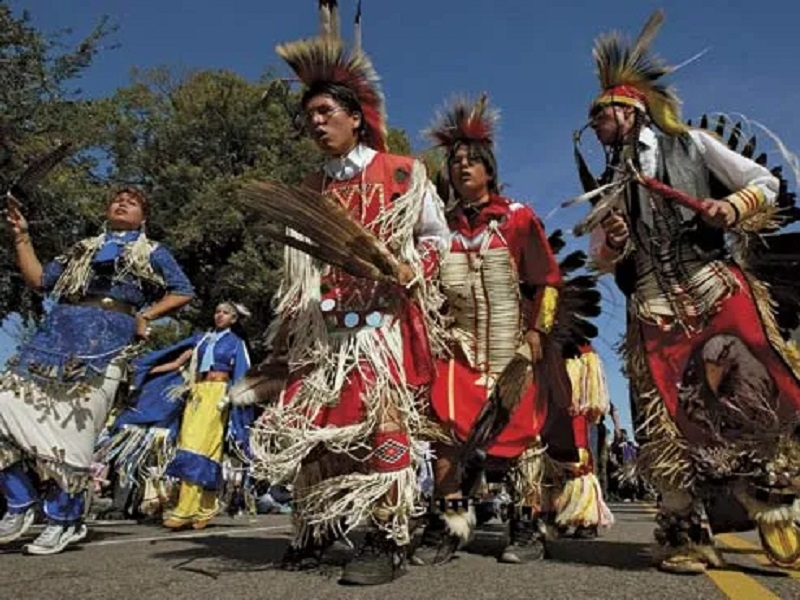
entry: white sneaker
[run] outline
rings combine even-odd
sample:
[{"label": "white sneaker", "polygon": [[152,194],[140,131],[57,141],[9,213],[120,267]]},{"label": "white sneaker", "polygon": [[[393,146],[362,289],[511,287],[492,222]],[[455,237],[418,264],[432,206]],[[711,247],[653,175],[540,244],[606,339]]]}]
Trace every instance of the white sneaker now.
[{"label": "white sneaker", "polygon": [[0,544],[7,544],[23,536],[30,528],[33,524],[35,519],[35,508],[32,506],[27,508],[24,512],[12,514],[7,512],[0,521]]},{"label": "white sneaker", "polygon": [[65,525],[50,523],[32,543],[24,546],[23,550],[26,554],[37,555],[49,555],[59,553],[69,544],[78,542],[86,537],[88,530],[84,524],[80,523]]},{"label": "white sneaker", "polygon": [[84,540],[88,535],[88,527],[85,523],[81,522],[75,526],[75,531],[72,540],[68,543],[76,543]]}]

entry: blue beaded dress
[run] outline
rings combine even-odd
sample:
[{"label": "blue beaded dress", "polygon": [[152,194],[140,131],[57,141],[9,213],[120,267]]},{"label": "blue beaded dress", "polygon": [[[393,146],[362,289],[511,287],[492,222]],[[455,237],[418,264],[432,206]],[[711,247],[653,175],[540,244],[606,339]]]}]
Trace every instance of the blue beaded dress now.
[{"label": "blue beaded dress", "polygon": [[192,286],[170,252],[165,247],[148,240],[142,232],[107,233],[79,242],[68,254],[44,266],[42,289],[53,296],[55,304],[31,338],[22,344],[0,378],[0,469],[5,469],[24,458],[31,459],[41,476],[53,478],[63,490],[76,491],[84,489],[89,479],[95,438],[104,423],[120,382],[124,376],[126,359],[135,354],[135,313],[167,294],[193,296]]}]

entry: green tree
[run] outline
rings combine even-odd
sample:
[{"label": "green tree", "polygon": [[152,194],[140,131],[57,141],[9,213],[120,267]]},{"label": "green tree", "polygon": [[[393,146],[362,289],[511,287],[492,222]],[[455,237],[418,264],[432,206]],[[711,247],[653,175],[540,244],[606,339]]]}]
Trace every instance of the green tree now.
[{"label": "green tree", "polygon": [[278,282],[282,254],[270,240],[256,237],[248,231],[235,199],[241,183],[251,180],[276,180],[298,184],[305,173],[319,165],[320,156],[314,146],[295,129],[291,107],[296,98],[275,96],[264,99],[263,94],[275,79],[269,75],[254,83],[228,71],[202,71],[178,75],[166,68],[134,73],[133,83],[105,101],[107,127],[105,148],[109,169],[105,176],[110,181],[122,181],[142,185],[150,190],[153,212],[148,224],[149,234],[172,249],[195,286],[199,298],[185,316],[198,327],[207,327],[217,301],[230,298],[245,303],[256,316],[247,328],[253,333],[260,333],[269,321],[272,298]]},{"label": "green tree", "polygon": [[390,152],[394,154],[405,155],[411,155],[412,151],[411,144],[405,131],[397,128],[389,128],[387,135],[387,144]]},{"label": "green tree", "polygon": [[[7,3],[0,0],[0,193],[4,192],[31,161],[53,148],[59,140],[71,140],[79,151],[54,172],[36,192],[34,201],[23,209],[31,224],[33,238],[40,255],[50,257],[59,254],[84,228],[83,216],[93,203],[91,199],[97,192],[91,172],[98,162],[91,154],[80,150],[93,144],[100,130],[94,103],[80,99],[80,90],[72,87],[100,50],[100,43],[115,29],[103,18],[90,34],[71,49],[64,50],[66,31],[47,37],[32,26],[27,11],[16,18]],[[42,305],[26,289],[14,265],[14,250],[7,234],[0,235],[0,316],[19,311],[25,318],[38,314]],[[69,196],[69,204],[63,202]]]},{"label": "green tree", "polygon": [[[196,288],[198,299],[178,317],[183,322],[173,329],[181,332],[210,326],[214,306],[221,300],[232,299],[246,304],[255,315],[248,328],[252,338],[262,333],[271,317],[271,303],[280,278],[281,247],[249,231],[235,198],[240,185],[248,180],[275,180],[295,184],[321,164],[321,154],[297,127],[298,93],[269,71],[255,83],[229,71],[203,70],[179,73],[166,67],[132,72],[131,83],[105,98],[86,100],[69,85],[89,65],[99,49],[99,42],[113,30],[105,20],[72,52],[56,54],[58,35],[50,41],[32,27],[26,14],[15,20],[7,6],[0,0],[0,60],[12,70],[0,70],[0,106],[10,108],[0,114],[0,184],[8,185],[34,157],[53,147],[57,140],[71,140],[79,151],[44,181],[30,206],[24,208],[38,253],[44,261],[55,257],[78,239],[101,231],[105,203],[115,185],[141,185],[150,197],[152,210],[147,226],[149,236],[166,244],[174,253]],[[6,243],[0,250],[0,312],[34,315],[39,304],[27,293],[13,264],[13,249]],[[393,128],[388,135],[392,153],[410,153],[410,145],[404,132]]]}]

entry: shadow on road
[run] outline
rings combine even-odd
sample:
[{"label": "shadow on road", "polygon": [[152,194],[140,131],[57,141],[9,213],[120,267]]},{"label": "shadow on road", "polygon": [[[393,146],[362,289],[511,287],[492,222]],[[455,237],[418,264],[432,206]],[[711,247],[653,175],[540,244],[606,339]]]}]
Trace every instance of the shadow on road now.
[{"label": "shadow on road", "polygon": [[574,540],[555,540],[549,544],[550,560],[558,562],[571,563],[590,566],[603,566],[626,571],[644,571],[652,568],[651,552],[650,551],[651,545],[647,543],[615,542],[598,539],[588,541]]},{"label": "shadow on road", "polygon": [[[170,568],[182,571],[200,574],[215,579],[227,573],[257,572],[278,569],[289,542],[286,537],[274,538],[234,536],[209,536],[182,540],[195,546],[194,547],[155,554],[152,558],[178,562]],[[338,575],[340,569],[351,557],[352,549],[341,542],[326,550],[321,567],[314,571],[323,576],[333,577]]]},{"label": "shadow on road", "polygon": [[220,535],[185,539],[180,541],[192,544],[192,547],[179,550],[156,553],[153,558],[179,562],[171,568],[179,570],[194,572],[211,577],[215,579],[224,573],[237,572],[255,572],[274,568],[280,561],[289,542],[285,537],[276,538],[233,536]]},{"label": "shadow on road", "polygon": [[[733,563],[729,560],[725,560],[728,564],[724,570],[739,572],[751,576],[759,576],[775,578],[784,578],[791,577],[790,571],[797,572],[800,570],[796,567],[787,567],[783,568],[776,566],[752,566],[743,564],[740,562]],[[765,556],[766,554],[763,549],[750,549],[721,547],[719,550],[723,557],[734,556],[732,557]]]}]

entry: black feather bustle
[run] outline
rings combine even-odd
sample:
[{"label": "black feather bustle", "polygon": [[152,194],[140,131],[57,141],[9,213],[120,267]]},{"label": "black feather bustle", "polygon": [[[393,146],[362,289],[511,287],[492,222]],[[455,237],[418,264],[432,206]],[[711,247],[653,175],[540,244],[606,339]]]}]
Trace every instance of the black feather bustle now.
[{"label": "black feather bustle", "polygon": [[548,243],[554,255],[558,255],[563,249],[566,245],[563,232],[561,229],[555,229],[548,237]]},{"label": "black feather bustle", "polygon": [[577,251],[570,254],[559,263],[559,266],[563,276],[565,275],[582,268],[586,265],[587,257],[585,253],[581,251]]}]

